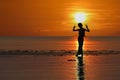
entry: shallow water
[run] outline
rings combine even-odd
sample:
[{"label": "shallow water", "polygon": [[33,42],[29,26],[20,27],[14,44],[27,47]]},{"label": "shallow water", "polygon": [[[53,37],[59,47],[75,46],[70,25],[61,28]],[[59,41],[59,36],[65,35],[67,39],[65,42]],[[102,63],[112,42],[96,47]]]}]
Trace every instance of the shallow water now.
[{"label": "shallow water", "polygon": [[[78,65],[78,61],[75,56],[46,56],[38,55],[40,56],[32,55],[20,55],[14,56],[16,55],[13,55],[9,56],[0,56],[0,80],[120,80],[120,75],[119,77],[120,71],[120,63],[119,65],[120,59],[120,55],[112,55],[106,56],[108,55],[94,56],[84,56],[84,64],[83,68],[82,69],[84,73],[84,74],[81,75],[80,73],[80,69],[79,68],[83,66],[81,66]],[[73,61],[68,61],[69,59],[73,59]],[[74,61],[75,60],[77,61]]]},{"label": "shallow water", "polygon": [[119,77],[120,71],[120,64],[119,63],[120,59],[120,55],[113,55],[107,56],[108,55],[104,56],[91,56],[85,57],[85,61],[86,65],[85,66],[85,75],[87,79],[88,80],[94,80],[92,79],[97,80],[120,80],[120,75]]}]

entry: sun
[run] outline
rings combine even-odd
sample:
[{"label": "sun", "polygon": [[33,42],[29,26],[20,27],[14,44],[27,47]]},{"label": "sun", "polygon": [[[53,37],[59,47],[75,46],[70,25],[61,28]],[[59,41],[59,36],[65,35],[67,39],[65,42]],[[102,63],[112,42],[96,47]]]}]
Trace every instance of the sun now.
[{"label": "sun", "polygon": [[82,12],[78,12],[74,14],[75,21],[79,23],[80,22],[84,22],[86,19],[86,13]]}]

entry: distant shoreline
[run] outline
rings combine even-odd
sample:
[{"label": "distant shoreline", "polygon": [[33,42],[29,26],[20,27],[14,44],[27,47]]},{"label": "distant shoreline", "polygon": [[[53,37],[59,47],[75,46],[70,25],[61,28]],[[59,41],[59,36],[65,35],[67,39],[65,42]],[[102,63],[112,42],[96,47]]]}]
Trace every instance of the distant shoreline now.
[{"label": "distant shoreline", "polygon": [[[47,51],[43,50],[0,50],[0,55],[47,55],[60,56],[71,55],[75,55],[77,51],[75,50],[47,50],[49,51],[45,50]],[[102,55],[113,55],[120,54],[120,51],[105,50],[100,50],[100,51],[95,50],[93,51],[84,51],[84,55],[93,55],[97,56]]]}]

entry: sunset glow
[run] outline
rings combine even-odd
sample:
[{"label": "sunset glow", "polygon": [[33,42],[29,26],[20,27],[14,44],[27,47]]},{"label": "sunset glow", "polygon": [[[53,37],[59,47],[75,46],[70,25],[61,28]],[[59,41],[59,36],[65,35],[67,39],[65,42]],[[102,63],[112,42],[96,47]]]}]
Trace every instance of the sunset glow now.
[{"label": "sunset glow", "polygon": [[74,14],[75,20],[75,21],[79,23],[80,22],[84,22],[86,19],[86,14],[82,12],[78,13],[80,12]]},{"label": "sunset glow", "polygon": [[[119,29],[120,23],[119,25],[120,17],[120,12],[119,7],[120,0],[109,1],[109,0],[102,1],[92,0],[88,1],[84,0],[74,0],[76,1],[68,0],[42,0],[44,1],[37,0],[33,1],[35,0],[1,0],[0,3],[1,12],[0,15],[0,36],[69,36],[74,35],[71,30],[73,26],[74,25],[79,22],[81,22],[87,24],[91,30],[91,32],[87,35],[90,36],[120,36],[120,27]],[[108,31],[103,31],[106,30]]]}]

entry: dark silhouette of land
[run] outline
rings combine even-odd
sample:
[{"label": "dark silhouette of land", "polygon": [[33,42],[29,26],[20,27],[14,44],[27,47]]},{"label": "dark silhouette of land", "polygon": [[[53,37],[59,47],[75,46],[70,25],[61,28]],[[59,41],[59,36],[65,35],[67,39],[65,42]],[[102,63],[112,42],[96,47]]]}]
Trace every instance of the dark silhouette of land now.
[{"label": "dark silhouette of land", "polygon": [[76,26],[73,27],[73,31],[78,31],[79,33],[78,40],[79,48],[78,46],[78,51],[76,55],[76,56],[80,55],[83,60],[83,44],[85,35],[85,31],[90,32],[90,31],[87,25],[86,24],[86,29],[84,28],[83,27],[82,23],[78,23],[78,25],[79,29],[75,29]]},{"label": "dark silhouette of land", "polygon": [[[58,56],[74,55],[76,52],[76,50],[47,50],[49,51],[45,50],[0,50],[0,56],[5,55],[45,55]],[[105,55],[120,55],[120,51],[106,50],[102,50],[100,51],[84,51],[84,55],[87,55],[85,56],[90,55],[96,56]]]}]

